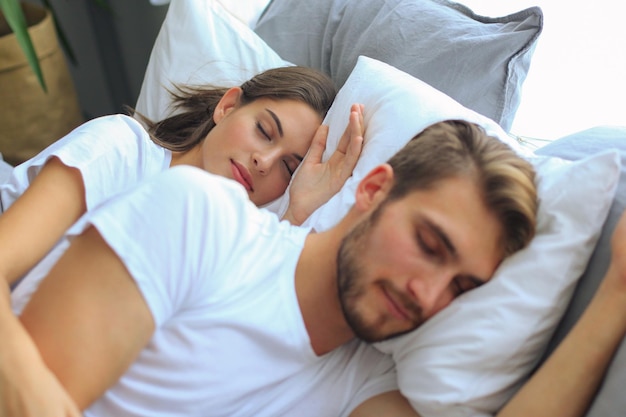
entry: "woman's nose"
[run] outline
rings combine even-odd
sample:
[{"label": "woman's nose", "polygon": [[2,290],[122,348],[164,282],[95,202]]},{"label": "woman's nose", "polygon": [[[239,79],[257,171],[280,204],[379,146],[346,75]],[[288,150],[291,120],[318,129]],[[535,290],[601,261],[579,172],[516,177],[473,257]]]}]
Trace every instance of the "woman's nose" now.
[{"label": "woman's nose", "polygon": [[271,170],[273,166],[278,158],[279,154],[277,150],[266,150],[262,151],[258,151],[253,154],[253,163],[255,168],[263,175],[267,175]]}]

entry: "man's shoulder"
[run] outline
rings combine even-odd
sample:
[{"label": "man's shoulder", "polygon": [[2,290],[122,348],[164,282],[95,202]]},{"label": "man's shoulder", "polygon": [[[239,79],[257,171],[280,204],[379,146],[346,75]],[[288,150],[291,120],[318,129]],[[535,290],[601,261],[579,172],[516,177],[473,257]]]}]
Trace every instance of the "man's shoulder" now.
[{"label": "man's shoulder", "polygon": [[197,196],[204,196],[216,202],[231,203],[238,203],[248,205],[252,204],[249,199],[245,190],[241,185],[234,181],[208,172],[196,167],[185,165],[180,165],[171,168],[160,174],[160,181],[164,187],[169,187],[172,192],[180,192]]},{"label": "man's shoulder", "polygon": [[278,220],[277,216],[264,210],[259,209],[255,204],[251,202],[245,189],[237,182],[205,171],[191,166],[176,166],[161,173],[152,180],[153,186],[159,189],[162,196],[167,197],[162,203],[175,207],[179,205],[185,206],[181,208],[189,219],[212,218],[216,221],[229,225],[233,222],[241,226],[257,221],[256,219],[269,217]]}]

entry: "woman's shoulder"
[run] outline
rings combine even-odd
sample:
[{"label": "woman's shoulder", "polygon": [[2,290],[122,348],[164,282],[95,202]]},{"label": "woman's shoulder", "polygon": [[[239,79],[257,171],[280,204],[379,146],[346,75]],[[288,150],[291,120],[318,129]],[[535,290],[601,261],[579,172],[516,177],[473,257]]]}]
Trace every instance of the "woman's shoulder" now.
[{"label": "woman's shoulder", "polygon": [[150,154],[156,152],[160,155],[163,153],[163,148],[155,143],[150,136],[141,123],[133,117],[123,114],[112,114],[95,118],[86,122],[65,137],[60,143],[67,142],[75,143],[76,142],[84,144],[74,146],[88,146],[92,155],[111,151],[119,155],[127,154],[135,158],[143,154]]},{"label": "woman's shoulder", "polygon": [[111,114],[109,115],[100,116],[87,121],[77,128],[76,131],[91,131],[97,134],[106,134],[111,132],[111,130],[116,131],[128,131],[137,134],[148,135],[144,127],[137,119],[125,114]]}]

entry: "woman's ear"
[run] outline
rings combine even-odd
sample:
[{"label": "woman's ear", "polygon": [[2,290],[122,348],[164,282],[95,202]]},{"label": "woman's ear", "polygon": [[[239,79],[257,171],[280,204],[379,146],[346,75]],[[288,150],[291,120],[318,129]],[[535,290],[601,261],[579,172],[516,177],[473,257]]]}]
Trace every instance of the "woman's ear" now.
[{"label": "woman's ear", "polygon": [[214,123],[218,124],[221,119],[238,106],[242,91],[241,87],[234,87],[227,90],[226,92],[219,101],[214,111],[213,116]]},{"label": "woman's ear", "polygon": [[355,205],[359,210],[368,211],[378,206],[385,198],[393,185],[394,179],[393,169],[390,165],[385,163],[377,166],[370,171],[358,184],[355,197]]}]

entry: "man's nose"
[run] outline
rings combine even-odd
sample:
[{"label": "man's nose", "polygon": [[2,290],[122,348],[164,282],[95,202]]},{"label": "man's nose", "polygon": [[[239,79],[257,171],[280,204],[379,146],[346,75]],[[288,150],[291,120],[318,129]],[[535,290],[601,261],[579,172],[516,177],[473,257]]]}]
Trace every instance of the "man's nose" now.
[{"label": "man's nose", "polygon": [[453,292],[451,288],[451,284],[454,278],[454,273],[448,269],[431,273],[428,277],[415,277],[410,280],[408,286],[409,291],[422,309],[423,317],[425,319],[429,318],[449,304],[453,300],[454,296]]}]

